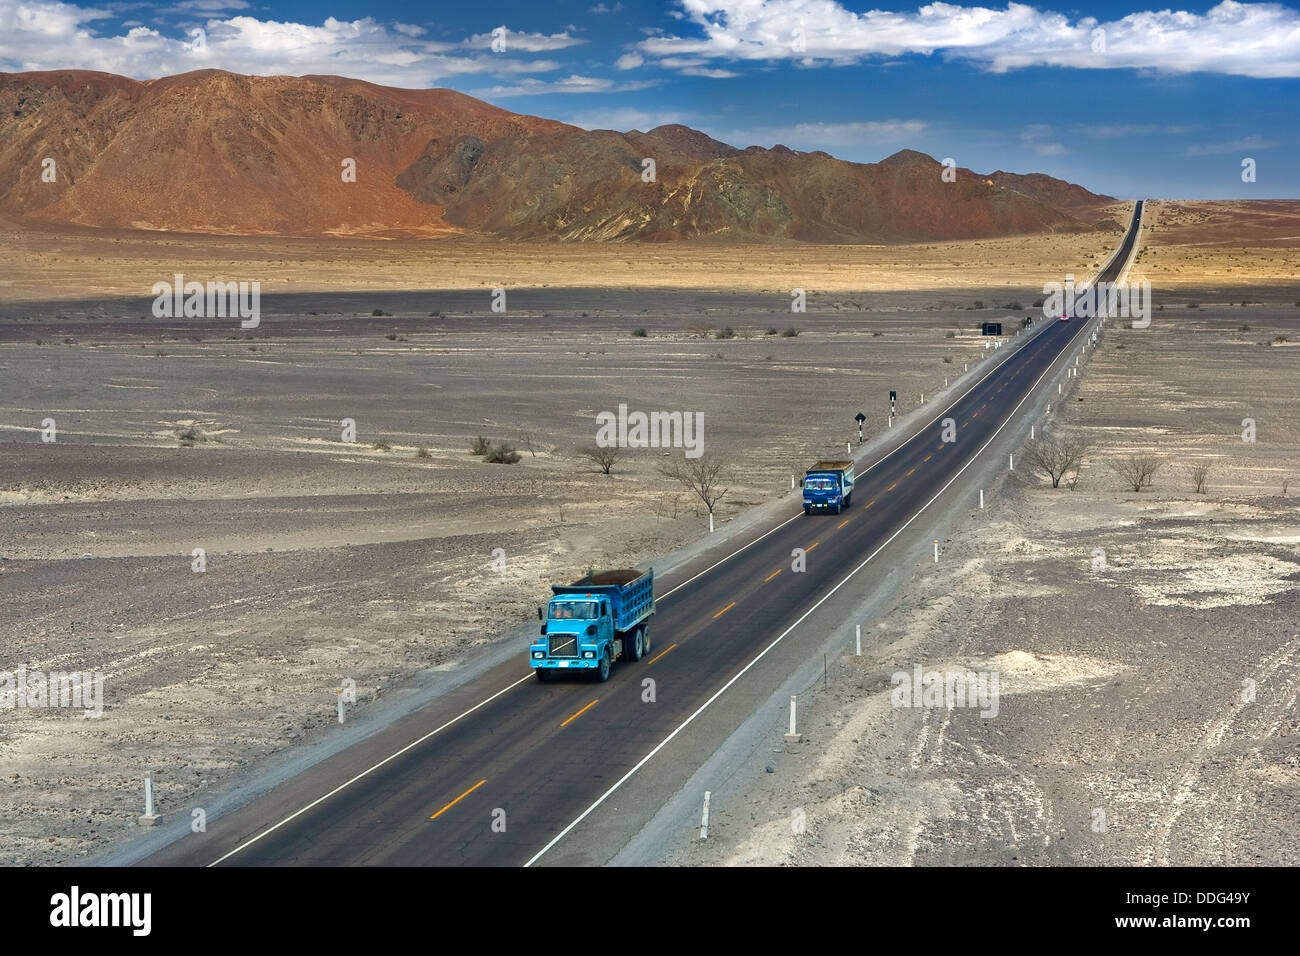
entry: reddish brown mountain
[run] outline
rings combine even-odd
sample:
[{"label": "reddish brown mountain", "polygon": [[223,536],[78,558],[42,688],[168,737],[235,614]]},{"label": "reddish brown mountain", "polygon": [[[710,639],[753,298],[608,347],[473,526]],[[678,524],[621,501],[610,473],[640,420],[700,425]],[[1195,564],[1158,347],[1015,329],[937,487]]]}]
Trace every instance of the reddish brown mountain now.
[{"label": "reddish brown mountain", "polygon": [[[838,242],[892,242],[1083,229],[1109,199],[1046,176],[958,172],[956,183],[945,183],[933,158],[907,150],[876,164],[856,164],[781,147],[737,149],[684,126],[663,126],[647,132],[592,131],[500,109],[451,90],[400,90],[333,76],[251,77],[210,70],[143,82],[86,70],[0,75],[0,213],[32,223],[238,234],[428,236],[468,233],[511,238],[601,239],[784,238]],[[55,160],[55,182],[42,181],[42,161]],[[356,182],[343,181],[343,161],[355,160]],[[655,182],[642,181],[645,158],[655,160]]]}]

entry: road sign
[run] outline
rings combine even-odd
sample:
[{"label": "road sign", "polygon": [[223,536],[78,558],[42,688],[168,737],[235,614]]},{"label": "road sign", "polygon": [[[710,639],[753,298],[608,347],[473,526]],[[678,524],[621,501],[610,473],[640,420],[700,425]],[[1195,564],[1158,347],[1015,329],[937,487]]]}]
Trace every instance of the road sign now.
[{"label": "road sign", "polygon": [[855,417],[855,420],[860,424],[865,421],[866,417],[863,413],[859,412]]}]

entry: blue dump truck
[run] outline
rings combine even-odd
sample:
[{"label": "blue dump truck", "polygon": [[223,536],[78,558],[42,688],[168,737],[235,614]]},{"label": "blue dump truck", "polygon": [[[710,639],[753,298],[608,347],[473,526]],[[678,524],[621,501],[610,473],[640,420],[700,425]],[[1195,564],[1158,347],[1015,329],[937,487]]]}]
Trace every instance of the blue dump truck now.
[{"label": "blue dump truck", "polygon": [[854,482],[854,462],[850,460],[824,460],[816,463],[807,471],[803,486],[803,506],[805,514],[809,515],[815,510],[832,510],[837,514],[850,505]]},{"label": "blue dump truck", "polygon": [[540,635],[530,648],[530,662],[540,682],[561,671],[582,669],[591,670],[599,681],[608,681],[611,664],[620,659],[639,661],[650,649],[648,619],[654,614],[653,571],[624,570],[594,571],[569,586],[552,585],[553,596],[544,615],[539,606]]}]

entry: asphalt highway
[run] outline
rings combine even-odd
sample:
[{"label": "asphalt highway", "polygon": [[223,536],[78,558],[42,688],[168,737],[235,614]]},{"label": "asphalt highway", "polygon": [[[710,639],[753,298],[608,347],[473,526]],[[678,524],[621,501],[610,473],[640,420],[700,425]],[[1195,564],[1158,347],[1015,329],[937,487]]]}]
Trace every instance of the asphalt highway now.
[{"label": "asphalt highway", "polygon": [[[801,622],[951,484],[1012,415],[1057,359],[1083,344],[1089,322],[1076,320],[1040,329],[911,439],[877,461],[860,464],[851,506],[842,513],[804,516],[800,507],[739,543],[656,578],[657,613],[650,623],[651,651],[640,663],[618,662],[604,685],[574,673],[542,684],[532,677],[522,645],[518,656],[320,765],[143,861],[147,865],[514,865],[546,861],[582,816],[616,813],[618,786],[632,773],[653,774],[673,757],[674,737],[727,690],[750,678],[757,658],[777,642],[798,649]],[[1143,208],[1140,202],[1120,250],[1099,278],[1114,282],[1129,256]],[[954,418],[956,439],[944,440],[942,418]],[[806,569],[794,570],[794,549],[803,549]]]}]

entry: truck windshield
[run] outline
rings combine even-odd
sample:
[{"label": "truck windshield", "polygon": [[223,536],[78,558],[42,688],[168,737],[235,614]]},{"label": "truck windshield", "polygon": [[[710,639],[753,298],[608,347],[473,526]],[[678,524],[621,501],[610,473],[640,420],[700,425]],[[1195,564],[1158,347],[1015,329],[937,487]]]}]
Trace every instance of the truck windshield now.
[{"label": "truck windshield", "polygon": [[825,478],[810,478],[805,480],[805,489],[817,491],[831,491],[836,489],[836,483],[833,479]]},{"label": "truck windshield", "polygon": [[549,608],[549,615],[551,619],[561,619],[592,620],[598,618],[596,601],[552,601]]}]

